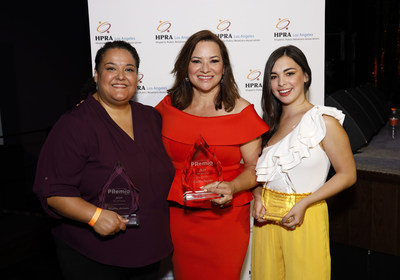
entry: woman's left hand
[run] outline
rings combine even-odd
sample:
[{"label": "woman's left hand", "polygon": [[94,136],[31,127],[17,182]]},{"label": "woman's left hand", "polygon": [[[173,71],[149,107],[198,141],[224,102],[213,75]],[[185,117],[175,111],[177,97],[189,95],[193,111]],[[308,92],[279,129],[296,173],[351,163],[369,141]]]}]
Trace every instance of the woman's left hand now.
[{"label": "woman's left hand", "polygon": [[299,226],[303,223],[306,209],[307,209],[306,205],[300,201],[296,203],[288,213],[288,214],[283,217],[281,224],[286,227],[293,230],[298,226]]},{"label": "woman's left hand", "polygon": [[223,181],[221,182],[214,182],[202,187],[202,189],[208,191],[206,192],[210,192],[222,195],[222,197],[218,199],[215,199],[211,200],[211,202],[222,207],[232,201],[234,192],[234,186],[232,182],[227,182]]}]

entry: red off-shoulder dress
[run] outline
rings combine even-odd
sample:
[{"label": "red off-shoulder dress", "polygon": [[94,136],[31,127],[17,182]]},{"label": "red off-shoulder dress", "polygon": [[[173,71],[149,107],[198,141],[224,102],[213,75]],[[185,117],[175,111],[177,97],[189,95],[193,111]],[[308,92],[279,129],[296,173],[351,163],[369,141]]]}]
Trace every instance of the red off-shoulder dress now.
[{"label": "red off-shoulder dress", "polygon": [[173,266],[175,279],[194,280],[215,279],[240,279],[241,268],[247,251],[250,233],[250,203],[252,196],[250,191],[245,191],[235,194],[231,203],[226,207],[222,208],[213,205],[210,201],[194,202],[183,201],[182,172],[184,164],[196,141],[200,136],[204,138],[211,150],[222,164],[223,180],[230,181],[237,177],[243,170],[242,157],[240,151],[240,145],[250,141],[265,133],[269,128],[256,112],[253,105],[249,105],[238,114],[214,117],[199,117],[184,112],[172,106],[170,97],[166,96],[156,107],[163,119],[163,125],[162,132],[164,145],[174,165],[176,172],[168,197],[170,203],[170,228],[174,247],[173,260]]}]

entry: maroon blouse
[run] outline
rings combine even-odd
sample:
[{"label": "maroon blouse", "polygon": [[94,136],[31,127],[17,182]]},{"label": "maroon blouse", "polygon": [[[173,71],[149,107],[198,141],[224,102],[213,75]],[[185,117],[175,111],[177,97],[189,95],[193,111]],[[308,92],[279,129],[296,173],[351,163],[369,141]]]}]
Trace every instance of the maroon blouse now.
[{"label": "maroon blouse", "polygon": [[[34,191],[39,198],[45,211],[51,216],[61,220],[52,230],[53,235],[77,251],[92,259],[105,264],[126,267],[135,267],[144,266],[161,260],[172,252],[172,246],[169,228],[169,214],[167,197],[174,174],[174,168],[163,146],[161,135],[161,117],[154,108],[135,102],[131,102],[135,141],[131,139],[110,117],[104,108],[90,95],[85,102],[62,116],[52,129],[43,147],[39,158],[34,186]],[[46,198],[53,196],[80,197],[95,205],[99,205],[98,194],[112,172],[117,162],[121,163],[140,193],[138,214],[140,218],[140,227],[130,228],[111,237],[102,238],[87,224],[76,222],[60,216],[47,206]]]}]

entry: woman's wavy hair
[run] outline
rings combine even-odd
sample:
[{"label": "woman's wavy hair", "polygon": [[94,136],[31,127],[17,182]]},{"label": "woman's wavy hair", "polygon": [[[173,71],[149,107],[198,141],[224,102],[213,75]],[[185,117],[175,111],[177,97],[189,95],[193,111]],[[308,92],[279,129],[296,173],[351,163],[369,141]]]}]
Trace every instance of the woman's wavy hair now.
[{"label": "woman's wavy hair", "polygon": [[234,78],[227,48],[222,40],[215,34],[208,30],[202,30],[190,36],[185,43],[177,57],[174,67],[171,73],[175,75],[175,81],[172,87],[167,91],[171,98],[171,102],[173,106],[181,110],[185,109],[191,104],[193,96],[193,90],[190,81],[187,81],[189,64],[194,50],[197,44],[202,41],[209,41],[218,44],[221,53],[224,69],[224,73],[220,83],[221,90],[215,99],[215,110],[222,109],[222,104],[227,112],[234,110],[236,100],[240,97],[237,85]]},{"label": "woman's wavy hair", "polygon": [[304,54],[298,47],[291,45],[286,45],[288,46],[283,46],[275,50],[269,57],[266,63],[264,71],[263,85],[261,105],[263,110],[263,120],[270,126],[270,130],[263,135],[263,139],[262,143],[263,147],[265,146],[272,135],[276,132],[279,127],[280,123],[280,119],[282,112],[282,105],[278,99],[273,95],[271,87],[271,75],[272,69],[277,60],[282,57],[285,56],[289,57],[295,61],[301,68],[304,74],[308,76],[308,81],[304,85],[304,92],[307,93],[311,84],[312,79],[311,70]]}]

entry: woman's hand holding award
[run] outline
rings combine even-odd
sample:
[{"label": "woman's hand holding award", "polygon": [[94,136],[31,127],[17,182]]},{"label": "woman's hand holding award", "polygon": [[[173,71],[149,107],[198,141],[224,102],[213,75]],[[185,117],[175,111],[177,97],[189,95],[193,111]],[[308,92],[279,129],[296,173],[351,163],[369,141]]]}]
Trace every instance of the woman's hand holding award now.
[{"label": "woman's hand holding award", "polygon": [[194,144],[192,149],[185,163],[182,175],[182,180],[184,191],[184,200],[187,201],[198,200],[196,201],[205,200],[210,200],[220,198],[221,195],[201,189],[201,187],[213,182],[219,182],[223,180],[222,173],[222,168],[221,164],[216,157],[214,153],[211,152],[208,145],[204,139],[201,136]]},{"label": "woman's hand holding award", "polygon": [[263,218],[267,220],[273,221],[280,224],[282,220],[288,213],[296,203],[309,194],[298,194],[291,180],[287,173],[283,172],[280,167],[277,167],[271,176],[269,181],[265,183],[263,188],[262,195],[263,204],[266,210],[266,212]]}]

